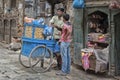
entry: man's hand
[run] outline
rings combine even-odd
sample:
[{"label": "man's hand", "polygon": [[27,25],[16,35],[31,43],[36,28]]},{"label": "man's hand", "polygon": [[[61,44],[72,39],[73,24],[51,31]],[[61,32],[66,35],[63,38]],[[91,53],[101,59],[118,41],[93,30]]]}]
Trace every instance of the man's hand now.
[{"label": "man's hand", "polygon": [[61,28],[54,24],[52,24],[52,27],[56,28],[60,31],[62,31],[62,28]]},{"label": "man's hand", "polygon": [[55,28],[58,27],[53,23],[52,23],[49,25]]}]

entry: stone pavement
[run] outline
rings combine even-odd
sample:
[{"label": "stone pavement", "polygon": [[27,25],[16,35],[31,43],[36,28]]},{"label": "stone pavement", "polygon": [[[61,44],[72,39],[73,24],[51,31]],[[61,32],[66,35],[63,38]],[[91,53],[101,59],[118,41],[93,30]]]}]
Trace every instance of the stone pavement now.
[{"label": "stone pavement", "polygon": [[115,79],[103,76],[104,75],[99,75],[87,73],[82,70],[78,69],[76,69],[76,68],[72,66],[71,74],[70,74],[67,76],[57,76],[54,74],[58,71],[54,70],[49,71],[51,72],[41,73],[34,73],[31,69],[27,68],[24,68],[19,62],[18,55],[19,57],[19,52],[17,52],[11,51],[6,49],[1,46],[0,47],[0,80],[115,80]]}]

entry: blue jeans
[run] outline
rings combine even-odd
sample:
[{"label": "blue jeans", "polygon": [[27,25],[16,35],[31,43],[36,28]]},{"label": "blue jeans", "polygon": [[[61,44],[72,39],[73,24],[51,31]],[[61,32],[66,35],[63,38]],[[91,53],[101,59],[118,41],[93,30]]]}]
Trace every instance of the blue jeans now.
[{"label": "blue jeans", "polygon": [[61,42],[61,47],[60,45],[61,50],[60,48],[62,60],[62,72],[66,73],[70,73],[71,60],[70,53],[70,42]]}]

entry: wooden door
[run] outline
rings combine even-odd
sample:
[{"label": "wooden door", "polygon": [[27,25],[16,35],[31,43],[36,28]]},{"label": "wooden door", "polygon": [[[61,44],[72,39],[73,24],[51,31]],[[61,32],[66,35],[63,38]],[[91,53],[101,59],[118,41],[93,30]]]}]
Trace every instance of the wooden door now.
[{"label": "wooden door", "polygon": [[4,39],[6,43],[10,43],[11,39],[10,41],[10,27],[9,22],[6,18],[6,20],[4,20]]}]

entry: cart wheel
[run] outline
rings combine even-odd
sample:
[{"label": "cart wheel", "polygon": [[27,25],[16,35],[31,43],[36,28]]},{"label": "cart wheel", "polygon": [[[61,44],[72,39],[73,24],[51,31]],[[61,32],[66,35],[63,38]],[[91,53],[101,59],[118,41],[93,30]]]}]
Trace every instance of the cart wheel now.
[{"label": "cart wheel", "polygon": [[30,68],[29,63],[29,58],[23,55],[22,56],[22,52],[20,52],[19,57],[20,64],[27,68]]},{"label": "cart wheel", "polygon": [[[53,55],[50,49],[44,46],[38,46],[34,48],[31,52],[29,58],[29,64],[32,70],[38,73],[41,73],[45,72],[49,70],[52,64],[53,59]],[[35,64],[34,66],[32,65]]]}]

